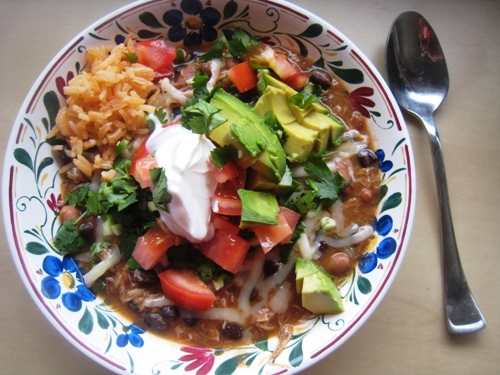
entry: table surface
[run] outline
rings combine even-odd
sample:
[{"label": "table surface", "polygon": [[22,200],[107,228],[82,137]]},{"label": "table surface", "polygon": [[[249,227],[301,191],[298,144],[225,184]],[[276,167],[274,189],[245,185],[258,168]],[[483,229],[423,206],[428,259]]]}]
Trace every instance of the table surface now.
[{"label": "table surface", "polygon": [[[500,155],[496,155],[500,137],[500,75],[498,70],[500,58],[500,4],[495,0],[488,1],[380,0],[294,0],[297,4],[321,16],[341,31],[366,54],[380,71],[384,73],[384,50],[387,32],[396,16],[405,10],[415,10],[425,16],[433,26],[443,46],[450,73],[450,91],[445,102],[436,114],[444,152],[455,230],[462,262],[470,286],[487,322],[487,328],[473,335],[453,336],[447,332],[443,315],[439,211],[430,152],[425,131],[413,118],[406,117],[415,156],[417,183],[416,212],[411,240],[400,271],[385,298],[371,317],[345,344],[320,363],[305,370],[302,374],[400,374],[404,372],[415,374],[500,374],[500,298],[497,274],[500,263],[499,195],[500,177]],[[0,77],[1,149],[5,151],[9,134],[17,113],[32,84],[54,55],[80,31],[109,12],[128,3],[124,0],[45,1],[1,0],[0,5]],[[0,374],[33,374],[109,374],[107,370],[85,356],[62,337],[43,316],[24,288],[11,257],[3,224],[0,228],[0,318]]]}]

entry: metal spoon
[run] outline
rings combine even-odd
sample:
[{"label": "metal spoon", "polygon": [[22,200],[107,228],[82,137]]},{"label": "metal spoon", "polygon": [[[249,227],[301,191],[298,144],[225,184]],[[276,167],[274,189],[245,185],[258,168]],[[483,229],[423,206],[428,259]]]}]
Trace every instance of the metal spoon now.
[{"label": "metal spoon", "polygon": [[433,160],[438,195],[441,211],[442,233],[442,255],[443,277],[445,310],[448,328],[453,333],[471,333],[485,328],[486,324],[469,288],[459,257],[452,221],[444,163],[439,135],[432,115],[447,95],[449,84],[447,67],[443,53],[437,37],[432,28],[423,16],[415,12],[410,11],[399,15],[393,24],[388,37],[386,49],[386,66],[389,85],[399,105],[422,122],[428,133]]}]

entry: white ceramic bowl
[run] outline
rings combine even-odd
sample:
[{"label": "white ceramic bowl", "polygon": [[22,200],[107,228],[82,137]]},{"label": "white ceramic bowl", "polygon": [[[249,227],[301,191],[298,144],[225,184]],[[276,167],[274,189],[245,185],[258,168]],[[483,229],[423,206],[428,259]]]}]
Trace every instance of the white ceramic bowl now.
[{"label": "white ceramic bowl", "polygon": [[[314,15],[285,1],[253,0],[213,0],[209,1],[189,0],[160,1],[154,0],[133,3],[108,15],[80,33],[53,59],[34,84],[19,113],[10,137],[4,165],[2,198],[4,221],[11,251],[23,282],[44,315],[65,338],[91,358],[116,373],[156,374],[195,371],[197,375],[212,374],[269,374],[296,373],[320,360],[336,349],[364,323],[385,295],[400,266],[410,237],[415,201],[415,177],[411,144],[402,116],[384,80],[367,58],[338,30]],[[349,89],[351,98],[365,117],[374,137],[382,176],[381,198],[375,227],[377,236],[376,246],[369,250],[341,289],[347,311],[339,315],[316,316],[297,330],[285,349],[273,363],[269,361],[278,341],[274,339],[230,350],[196,349],[169,342],[143,331],[105,305],[82,285],[81,276],[70,259],[61,255],[53,246],[52,239],[58,225],[57,201],[61,199],[57,164],[45,139],[47,132],[53,127],[57,110],[65,104],[61,89],[69,79],[85,67],[85,52],[88,47],[121,42],[131,30],[145,39],[163,35],[177,41],[183,38],[210,39],[224,28],[238,26],[270,43],[292,48],[312,58],[316,64],[332,71]],[[185,24],[193,19],[200,28],[187,31]]]}]

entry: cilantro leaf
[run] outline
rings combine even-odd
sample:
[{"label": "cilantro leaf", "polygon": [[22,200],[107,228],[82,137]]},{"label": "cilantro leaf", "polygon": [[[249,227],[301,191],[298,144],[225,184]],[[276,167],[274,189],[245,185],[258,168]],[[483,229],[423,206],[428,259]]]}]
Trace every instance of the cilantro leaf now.
[{"label": "cilantro leaf", "polygon": [[111,245],[111,243],[107,241],[103,241],[105,242],[94,242],[90,247],[90,259],[94,258],[97,254],[101,253],[104,249],[109,248]]},{"label": "cilantro leaf", "polygon": [[232,145],[227,145],[223,147],[217,147],[211,151],[212,161],[213,164],[222,169],[227,162],[232,161],[236,162],[238,159],[237,151]]},{"label": "cilantro leaf", "polygon": [[[104,203],[104,212],[107,212],[111,206],[115,206],[119,212],[137,201],[137,194],[138,184],[130,175],[122,175],[114,178],[110,181],[103,184],[99,190],[98,202],[99,204]],[[96,204],[96,208],[99,209],[97,202],[92,202]]]},{"label": "cilantro leaf", "polygon": [[131,53],[123,52],[123,53],[130,63],[137,63],[138,61],[138,55],[135,53]]},{"label": "cilantro leaf", "polygon": [[70,205],[74,207],[79,206],[84,206],[90,190],[90,188],[89,184],[84,184],[84,185],[68,193],[65,197],[65,202]]},{"label": "cilantro leaf", "polygon": [[305,171],[313,178],[308,180],[308,184],[313,187],[316,192],[317,199],[323,202],[327,201],[333,203],[338,199],[339,190],[347,186],[347,184],[340,173],[333,174],[330,169],[320,155],[316,154],[311,154],[308,160],[304,166]]},{"label": "cilantro leaf", "polygon": [[198,70],[193,78],[193,81],[192,85],[194,97],[199,100],[200,99],[207,100],[209,93],[206,85],[209,80],[209,76],[206,74],[202,73]]},{"label": "cilantro leaf", "polygon": [[163,108],[160,107],[156,108],[152,116],[150,113],[146,113],[146,118],[149,129],[151,133],[156,127],[155,117],[162,124],[164,124],[168,122],[167,114],[165,110]]},{"label": "cilantro leaf", "polygon": [[225,46],[230,56],[237,57],[244,54],[252,47],[260,43],[244,30],[239,28],[235,29],[227,29],[223,30],[224,34],[211,48],[208,52],[200,56],[201,61],[209,61],[215,58],[221,59],[223,56]]},{"label": "cilantro leaf", "polygon": [[198,102],[190,106],[181,108],[182,117],[181,119],[181,123],[185,128],[190,129],[193,133],[202,134],[209,133],[228,120],[220,114],[220,110],[201,98]]},{"label": "cilantro leaf", "polygon": [[291,104],[296,106],[301,109],[306,109],[311,105],[316,102],[319,102],[322,98],[311,93],[305,92],[304,90],[292,96],[288,101]]},{"label": "cilantro leaf", "polygon": [[85,242],[75,221],[67,220],[58,229],[54,238],[54,243],[58,250],[69,253],[80,253],[83,249]]},{"label": "cilantro leaf", "polygon": [[288,135],[285,131],[283,127],[279,122],[276,116],[270,111],[269,111],[265,113],[264,117],[264,121],[265,125],[275,133],[278,137],[281,145],[284,145],[288,137]]},{"label": "cilantro leaf", "polygon": [[163,168],[154,168],[150,170],[150,175],[153,182],[153,192],[152,196],[154,205],[160,210],[168,212],[167,204],[172,200],[172,196],[167,189],[167,179]]}]

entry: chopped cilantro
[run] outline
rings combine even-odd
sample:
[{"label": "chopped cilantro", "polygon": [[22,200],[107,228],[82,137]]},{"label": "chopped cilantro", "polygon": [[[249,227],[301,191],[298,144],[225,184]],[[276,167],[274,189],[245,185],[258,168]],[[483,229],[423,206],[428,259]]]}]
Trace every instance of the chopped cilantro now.
[{"label": "chopped cilantro", "polygon": [[69,220],[65,221],[59,228],[54,238],[54,243],[58,250],[69,253],[79,253],[82,251],[85,244],[85,241],[81,235],[80,231],[77,225],[77,221],[73,221]]},{"label": "chopped cilantro", "polygon": [[65,197],[65,202],[70,205],[75,207],[78,206],[84,206],[90,190],[89,184],[84,184],[84,185],[68,193]]},{"label": "chopped cilantro", "polygon": [[172,200],[172,196],[167,189],[167,179],[163,168],[154,168],[150,170],[150,175],[154,186],[152,195],[154,206],[160,210],[168,212],[167,204]]},{"label": "chopped cilantro", "polygon": [[330,169],[320,155],[316,154],[311,154],[308,160],[304,166],[305,171],[312,177],[307,181],[314,189],[316,191],[317,199],[324,202],[334,203],[338,198],[339,190],[347,186],[347,184],[340,173],[333,174]]},{"label": "chopped cilantro", "polygon": [[156,108],[152,116],[150,113],[146,114],[146,118],[148,126],[150,132],[153,132],[156,127],[156,124],[154,119],[153,116],[156,117],[161,124],[164,124],[168,122],[167,114],[165,110],[163,108],[160,107]]},{"label": "chopped cilantro", "polygon": [[288,134],[287,134],[275,115],[270,111],[265,113],[264,118],[264,122],[267,127],[277,135],[280,141],[281,145],[284,145],[288,137]]},{"label": "chopped cilantro", "polygon": [[123,53],[130,63],[137,63],[138,61],[138,55],[135,53],[131,53],[123,52]]},{"label": "chopped cilantro", "polygon": [[90,247],[90,259],[94,258],[97,254],[101,253],[104,249],[109,248],[111,245],[111,243],[107,241],[103,242],[94,242]]},{"label": "chopped cilantro", "polygon": [[211,151],[212,161],[213,164],[222,169],[227,162],[231,161],[236,162],[238,159],[237,150],[231,145],[227,145],[223,147],[217,147]]},{"label": "chopped cilantro", "polygon": [[322,98],[311,93],[305,92],[304,90],[294,95],[289,99],[289,103],[296,106],[301,109],[305,109],[307,108],[314,103],[320,101],[321,99]]},{"label": "chopped cilantro", "polygon": [[202,134],[209,133],[228,120],[220,114],[220,110],[201,98],[198,102],[190,106],[181,108],[182,117],[181,119],[181,123],[185,128],[190,129],[193,133]]},{"label": "chopped cilantro", "polygon": [[224,47],[226,47],[227,51],[230,56],[237,57],[244,54],[252,47],[260,43],[245,31],[237,27],[236,29],[224,30],[224,35],[220,38],[216,44],[214,44],[208,52],[200,56],[201,61],[209,61],[216,58],[221,59],[224,55]]}]

